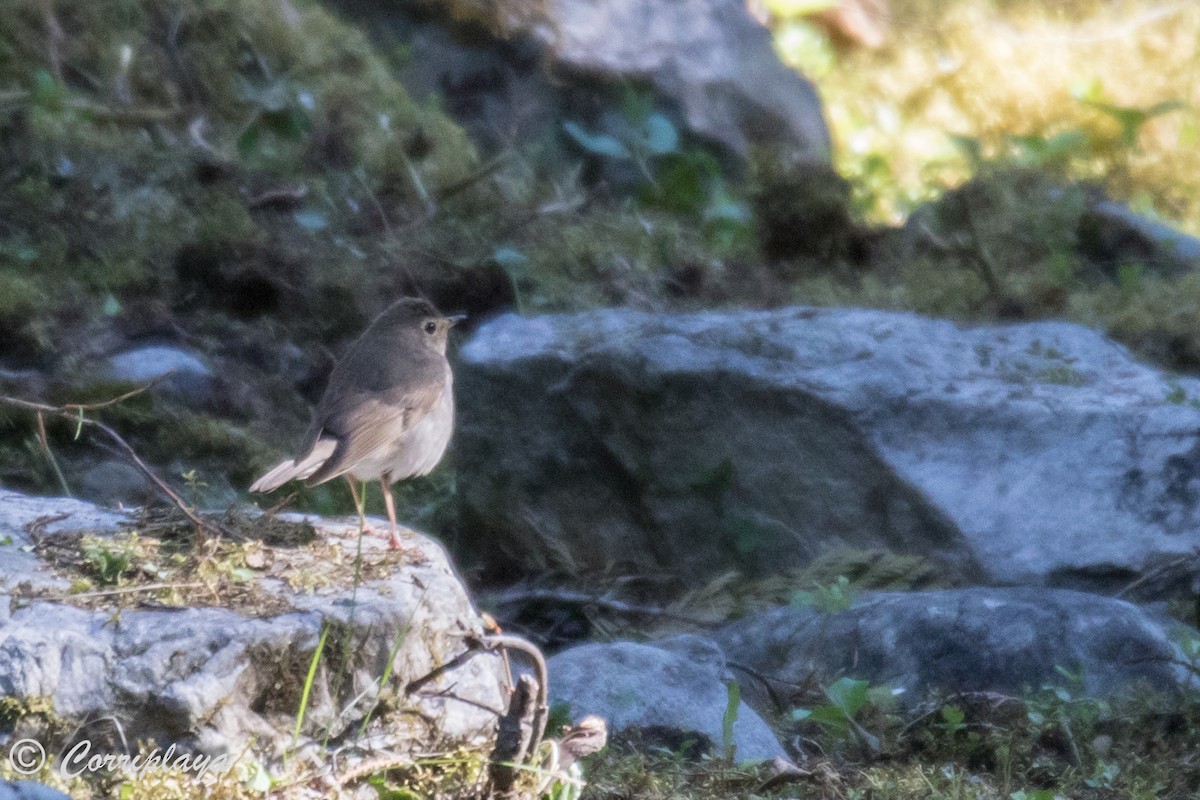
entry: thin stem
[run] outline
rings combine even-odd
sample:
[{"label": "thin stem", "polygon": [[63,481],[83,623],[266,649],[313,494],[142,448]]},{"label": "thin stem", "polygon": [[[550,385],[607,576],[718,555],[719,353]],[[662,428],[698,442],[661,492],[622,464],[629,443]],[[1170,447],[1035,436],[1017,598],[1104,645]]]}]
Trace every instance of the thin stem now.
[{"label": "thin stem", "polygon": [[73,497],[66,479],[50,446],[45,426],[44,412],[38,410],[36,414],[39,444],[61,487],[66,497]]}]

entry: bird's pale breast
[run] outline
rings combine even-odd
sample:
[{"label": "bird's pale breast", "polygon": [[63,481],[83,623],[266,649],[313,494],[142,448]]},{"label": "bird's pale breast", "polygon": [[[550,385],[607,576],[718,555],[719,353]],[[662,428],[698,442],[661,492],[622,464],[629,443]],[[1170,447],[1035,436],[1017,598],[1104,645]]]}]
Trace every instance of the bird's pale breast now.
[{"label": "bird's pale breast", "polygon": [[360,461],[351,471],[358,480],[373,480],[389,472],[393,481],[427,474],[434,469],[444,454],[452,434],[454,418],[452,383],[450,371],[447,366],[444,388],[437,402],[429,412],[407,430],[397,426],[394,436],[389,437],[390,446],[378,450]]}]

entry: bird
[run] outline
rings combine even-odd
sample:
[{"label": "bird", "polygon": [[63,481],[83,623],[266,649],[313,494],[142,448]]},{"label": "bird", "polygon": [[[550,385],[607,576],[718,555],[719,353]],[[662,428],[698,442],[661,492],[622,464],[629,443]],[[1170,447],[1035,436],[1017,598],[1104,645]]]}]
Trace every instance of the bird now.
[{"label": "bird", "polygon": [[390,525],[389,547],[400,549],[391,483],[430,473],[443,457],[450,440],[454,424],[453,375],[445,353],[451,327],[465,318],[461,315],[443,316],[429,301],[408,296],[396,301],[380,314],[352,344],[333,369],[297,456],[279,463],[250,485],[250,492],[270,492],[295,479],[311,487],[344,475],[365,528],[356,483],[380,480]]}]

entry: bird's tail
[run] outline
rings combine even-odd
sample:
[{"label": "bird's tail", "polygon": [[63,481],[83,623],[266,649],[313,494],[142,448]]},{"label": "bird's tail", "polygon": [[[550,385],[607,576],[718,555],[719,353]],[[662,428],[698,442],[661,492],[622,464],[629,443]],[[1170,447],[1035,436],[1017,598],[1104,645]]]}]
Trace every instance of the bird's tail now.
[{"label": "bird's tail", "polygon": [[252,484],[249,490],[253,492],[269,492],[294,479],[304,480],[316,472],[333,453],[336,447],[336,439],[320,439],[306,455],[298,459],[283,461],[271,469]]}]

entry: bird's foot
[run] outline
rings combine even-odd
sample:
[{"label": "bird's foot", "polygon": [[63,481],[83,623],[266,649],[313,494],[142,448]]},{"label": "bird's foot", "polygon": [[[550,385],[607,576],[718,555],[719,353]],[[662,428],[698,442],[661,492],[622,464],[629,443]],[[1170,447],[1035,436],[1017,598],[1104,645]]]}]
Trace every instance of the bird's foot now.
[{"label": "bird's foot", "polygon": [[398,550],[402,549],[402,543],[395,530],[391,530],[389,538],[389,550]]}]

